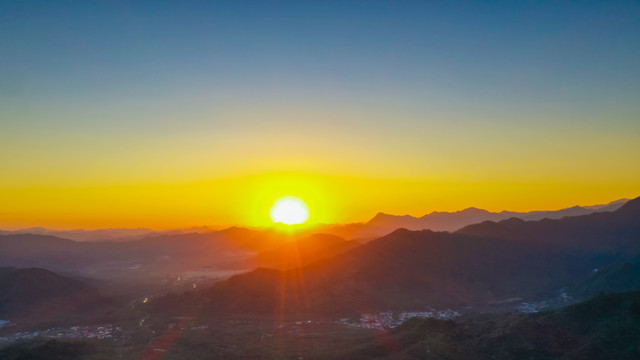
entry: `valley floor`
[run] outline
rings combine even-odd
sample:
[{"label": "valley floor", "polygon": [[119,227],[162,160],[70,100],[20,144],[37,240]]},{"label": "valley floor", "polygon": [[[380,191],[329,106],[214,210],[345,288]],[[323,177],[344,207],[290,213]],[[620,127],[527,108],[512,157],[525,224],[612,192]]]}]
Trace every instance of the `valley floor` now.
[{"label": "valley floor", "polygon": [[[205,320],[191,317],[176,317],[159,320],[149,319],[142,324],[105,325],[93,328],[59,329],[43,332],[32,338],[18,341],[0,348],[0,358],[8,360],[39,359],[204,359],[496,359],[640,359],[640,292],[634,292],[601,294],[590,300],[556,310],[531,314],[513,313],[491,314],[469,313],[452,319],[410,318],[401,325],[392,329],[365,327],[317,318],[290,320],[244,315]],[[82,332],[91,334],[90,338],[75,339]]]}]

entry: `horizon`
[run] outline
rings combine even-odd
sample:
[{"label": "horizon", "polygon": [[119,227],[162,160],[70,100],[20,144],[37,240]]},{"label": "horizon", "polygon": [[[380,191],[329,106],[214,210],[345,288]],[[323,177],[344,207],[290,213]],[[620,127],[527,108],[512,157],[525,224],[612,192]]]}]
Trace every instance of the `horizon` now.
[{"label": "horizon", "polygon": [[[497,210],[489,210],[482,207],[472,206],[450,211],[443,211],[435,210],[421,214],[399,214],[388,213],[380,211],[368,218],[361,221],[342,223],[318,223],[298,224],[293,226],[276,222],[261,226],[255,226],[237,223],[235,224],[205,224],[174,228],[169,227],[165,228],[139,227],[132,228],[122,227],[75,228],[65,228],[40,226],[24,227],[0,227],[0,231],[8,231],[10,232],[32,230],[47,230],[64,232],[65,231],[88,231],[111,230],[148,230],[155,232],[186,230],[206,228],[213,232],[225,230],[231,228],[242,228],[258,230],[275,230],[281,232],[290,232],[294,233],[299,231],[306,233],[329,226],[339,226],[355,224],[366,224],[380,214],[401,217],[409,216],[414,218],[418,218],[436,213],[446,213],[451,214],[470,209],[477,209],[487,211],[494,214],[498,214],[506,212],[528,213],[541,212],[551,212],[569,209],[576,207],[585,208],[602,205],[602,206],[621,201],[628,201],[640,197],[640,196],[616,199],[604,203],[592,204],[578,204],[570,206],[552,209],[538,209],[527,211],[515,211],[507,209]],[[289,227],[293,227],[290,231],[285,229]]]}]

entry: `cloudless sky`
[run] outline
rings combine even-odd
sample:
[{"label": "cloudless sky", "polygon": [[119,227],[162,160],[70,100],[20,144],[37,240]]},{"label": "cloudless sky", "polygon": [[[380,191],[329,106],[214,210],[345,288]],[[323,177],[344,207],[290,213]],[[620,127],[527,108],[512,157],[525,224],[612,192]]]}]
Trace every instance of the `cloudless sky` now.
[{"label": "cloudless sky", "polygon": [[[430,1],[213,1],[82,1],[5,1],[0,4],[0,194],[5,200],[0,213],[0,226],[43,225],[63,227],[138,226],[182,226],[209,223],[265,224],[261,216],[247,216],[249,197],[265,196],[265,204],[285,193],[293,178],[319,201],[316,221],[362,221],[379,211],[415,214],[473,206],[497,210],[549,209],[640,196],[640,3],[633,1]],[[279,188],[266,195],[255,195],[270,186]],[[264,204],[251,210],[265,213]]]}]

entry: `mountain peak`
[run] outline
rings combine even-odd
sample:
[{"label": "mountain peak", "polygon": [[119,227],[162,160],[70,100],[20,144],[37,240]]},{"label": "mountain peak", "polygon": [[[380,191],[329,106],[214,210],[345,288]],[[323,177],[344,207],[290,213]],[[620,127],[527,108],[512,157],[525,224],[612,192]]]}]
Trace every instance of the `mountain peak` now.
[{"label": "mountain peak", "polygon": [[369,220],[369,222],[373,221],[377,219],[386,217],[391,216],[391,215],[383,213],[384,212],[378,212],[374,217]]},{"label": "mountain peak", "polygon": [[507,219],[506,219],[499,222],[499,224],[510,226],[517,225],[521,224],[526,222],[526,221],[520,218],[516,217],[512,217]]},{"label": "mountain peak", "polygon": [[640,216],[640,197],[636,198],[628,201],[619,209],[615,212],[633,214],[639,214]]},{"label": "mountain peak", "polygon": [[412,232],[411,230],[404,228],[399,228],[388,234],[391,235],[402,235],[407,234]]},{"label": "mountain peak", "polygon": [[564,209],[567,210],[572,210],[585,209],[582,206],[577,205]]},{"label": "mountain peak", "polygon": [[485,214],[489,213],[489,211],[482,209],[474,207],[470,207],[459,211],[459,213],[470,214],[479,214],[477,215]]},{"label": "mountain peak", "polygon": [[392,215],[381,212],[378,212],[373,218],[366,223],[367,225],[380,226],[389,226],[398,227],[394,225],[398,220],[403,221],[413,221],[418,219],[410,215]]}]

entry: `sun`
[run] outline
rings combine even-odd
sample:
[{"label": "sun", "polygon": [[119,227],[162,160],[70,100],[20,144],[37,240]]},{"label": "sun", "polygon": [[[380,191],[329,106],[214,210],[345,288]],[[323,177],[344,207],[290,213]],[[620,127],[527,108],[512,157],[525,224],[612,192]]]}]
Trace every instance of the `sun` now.
[{"label": "sun", "polygon": [[273,222],[278,223],[283,223],[288,225],[301,224],[308,220],[309,216],[309,209],[305,202],[300,198],[293,196],[284,196],[276,200],[270,210],[269,214]]}]

